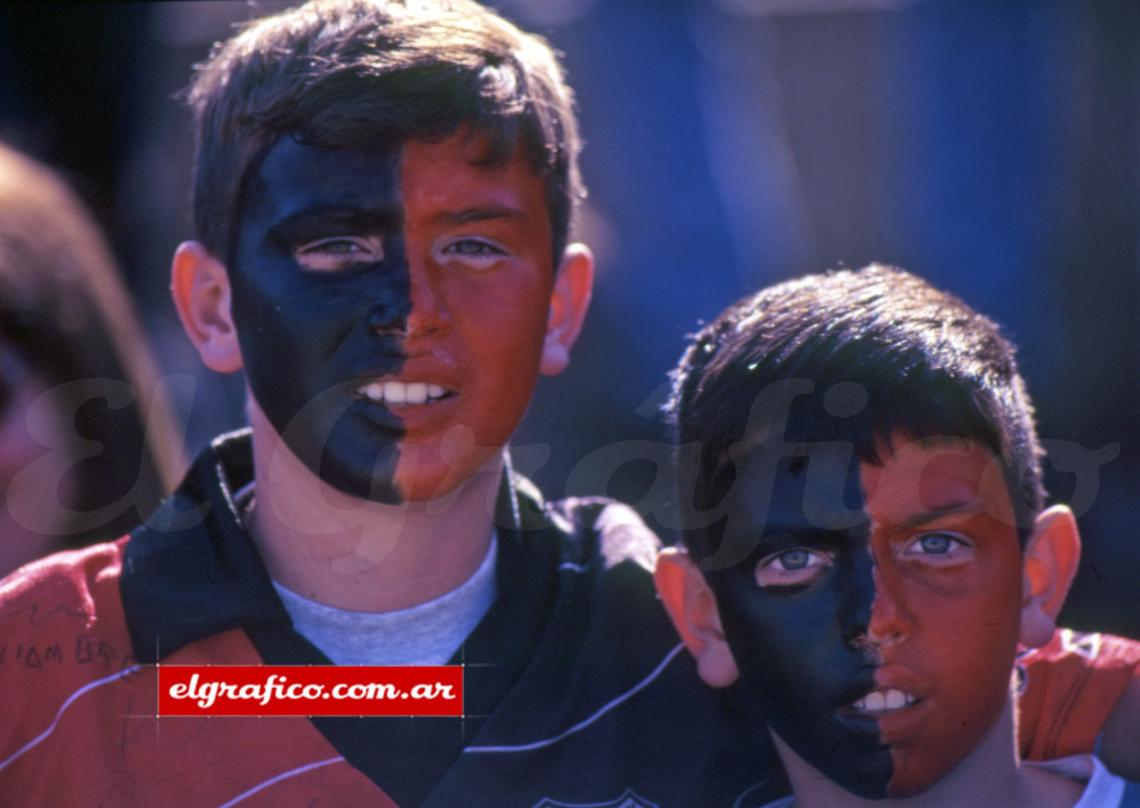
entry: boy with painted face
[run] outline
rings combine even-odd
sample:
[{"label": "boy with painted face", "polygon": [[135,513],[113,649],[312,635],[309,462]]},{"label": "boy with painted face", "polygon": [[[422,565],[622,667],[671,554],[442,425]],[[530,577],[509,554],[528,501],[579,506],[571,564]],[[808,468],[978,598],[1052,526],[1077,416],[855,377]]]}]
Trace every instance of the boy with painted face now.
[{"label": "boy with painted face", "polygon": [[[586,248],[567,243],[572,207],[580,195],[577,129],[568,88],[550,48],[469,0],[321,0],[255,23],[214,52],[188,94],[198,130],[193,203],[198,240],[181,245],[173,260],[173,294],[182,322],[206,365],[219,372],[246,371],[251,431],[219,438],[197,461],[175,496],[129,538],[21,570],[0,591],[6,645],[0,645],[0,803],[76,805],[323,804],[395,805],[655,805],[660,797],[728,803],[749,784],[759,760],[716,718],[719,698],[699,684],[656,603],[648,570],[658,543],[630,511],[600,500],[547,504],[506,466],[504,448],[529,402],[537,376],[563,370],[590,298],[593,259]],[[155,718],[155,664],[440,664],[464,662],[464,718]],[[700,743],[680,766],[674,757],[679,737]]]},{"label": "boy with painted face", "polygon": [[[886,799],[908,805],[1115,806],[1126,786],[1088,755],[1042,765],[1018,763],[1012,674],[1019,648],[1046,645],[1078,563],[1079,541],[1074,516],[1063,505],[1045,509],[1033,413],[1010,346],[993,323],[959,301],[901,270],[874,266],[791,281],[742,300],[699,334],[678,367],[672,407],[679,445],[700,447],[680,469],[681,501],[695,505],[685,516],[687,552],[669,551],[658,560],[657,587],[705,682],[721,688],[739,680],[738,697],[756,722],[767,725],[796,794],[778,805],[842,806]],[[1100,695],[1109,706],[1129,683],[1136,646],[1105,638],[1102,657],[1118,656],[1118,679]]]}]

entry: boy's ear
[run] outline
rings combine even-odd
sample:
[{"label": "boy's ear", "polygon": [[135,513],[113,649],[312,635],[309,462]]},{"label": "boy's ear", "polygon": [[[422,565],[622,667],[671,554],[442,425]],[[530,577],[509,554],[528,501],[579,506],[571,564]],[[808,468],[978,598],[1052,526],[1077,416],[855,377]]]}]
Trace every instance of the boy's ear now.
[{"label": "boy's ear", "polygon": [[580,332],[591,297],[594,277],[594,258],[588,247],[580,242],[567,245],[558,269],[551,296],[547,327],[539,368],[543,375],[558,375],[569,365],[569,353]]},{"label": "boy's ear", "polygon": [[1056,620],[1078,568],[1080,553],[1080,537],[1074,516],[1068,507],[1059,504],[1046,510],[1036,517],[1033,531],[1024,550],[1020,643],[1028,647],[1039,647],[1049,642],[1056,628]]},{"label": "boy's ear", "polygon": [[178,245],[172,264],[172,294],[182,325],[205,365],[213,370],[226,373],[241,369],[243,364],[236,331],[231,317],[231,290],[226,269],[200,242],[188,241]]},{"label": "boy's ear", "polygon": [[683,642],[696,661],[699,675],[704,682],[715,687],[726,687],[738,679],[739,671],[725,638],[714,596],[697,566],[685,551],[678,548],[667,548],[658,555],[654,576],[657,591]]}]

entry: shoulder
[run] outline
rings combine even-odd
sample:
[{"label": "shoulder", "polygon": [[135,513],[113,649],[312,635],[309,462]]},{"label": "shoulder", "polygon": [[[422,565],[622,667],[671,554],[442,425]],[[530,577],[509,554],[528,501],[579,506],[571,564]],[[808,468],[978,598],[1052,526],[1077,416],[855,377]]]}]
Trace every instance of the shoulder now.
[{"label": "shoulder", "polygon": [[649,573],[652,569],[662,542],[631,507],[606,498],[595,497],[566,499],[546,505],[548,518],[565,536],[564,561],[586,565],[597,563],[604,570],[610,570],[626,563]]},{"label": "shoulder", "polygon": [[558,569],[560,581],[561,605],[572,612],[571,624],[585,626],[588,622],[598,638],[617,644],[622,667],[644,654],[657,658],[674,647],[677,639],[658,600],[651,575],[662,543],[632,508],[609,499],[592,497],[567,499],[547,505],[547,517],[561,535]]},{"label": "shoulder", "polygon": [[119,582],[122,570],[123,548],[127,538],[118,541],[98,544],[83,549],[55,554],[22,567],[0,582],[0,625],[7,641],[29,634],[41,637],[51,633],[88,629],[100,622],[105,609],[122,612],[119,603]]},{"label": "shoulder", "polygon": [[[631,508],[604,498],[566,499],[542,505],[542,518],[561,550],[552,607],[526,669],[465,752],[463,759],[478,767],[480,780],[511,783],[517,804],[552,805],[732,804],[744,791],[755,792],[757,805],[778,793],[766,786],[773,764],[762,738],[757,744],[733,717],[727,694],[704,686],[657,598],[651,572],[661,542]],[[444,804],[458,804],[462,794],[447,791]],[[675,752],[682,746],[688,751],[680,759]]]},{"label": "shoulder", "polygon": [[1045,666],[1060,663],[1077,664],[1102,670],[1133,670],[1140,662],[1140,642],[1126,638],[1105,634],[1080,632],[1069,629],[1058,629],[1048,644],[1028,652],[1021,658],[1025,664]]},{"label": "shoulder", "polygon": [[505,500],[510,504],[512,513],[497,514],[496,519],[500,525],[511,525],[524,534],[553,533],[558,539],[560,568],[569,570],[603,572],[625,566],[647,574],[652,571],[661,542],[633,508],[606,497],[572,497],[555,501],[545,500],[537,487],[528,478],[508,469],[500,498],[500,510]]},{"label": "shoulder", "polygon": [[0,690],[35,685],[38,691],[52,683],[63,685],[94,675],[102,675],[135,662],[124,618],[119,586],[125,539],[49,556],[17,570],[0,584]]},{"label": "shoulder", "polygon": [[[105,729],[98,716],[124,715],[124,690],[101,686],[127,680],[137,669],[123,618],[119,588],[123,540],[54,555],[21,568],[0,583],[0,692],[19,696],[5,700],[0,727],[0,770],[20,784],[42,757],[32,754],[18,766],[11,765],[50,733],[66,710],[67,728]],[[81,710],[67,710],[73,702],[80,703]]]},{"label": "shoulder", "polygon": [[628,670],[653,660],[655,664],[672,651],[678,640],[657,598],[651,574],[662,543],[632,508],[605,498],[572,498],[548,505],[549,518],[562,532],[562,552],[559,565],[561,604],[571,617],[566,623],[590,630],[582,637],[609,646],[614,650],[599,655],[598,660],[607,659],[606,665]]},{"label": "shoulder", "polygon": [[1098,736],[1121,699],[1136,690],[1135,679],[1140,661],[1140,643],[1125,638],[1060,629],[1048,644],[1024,654],[1017,663],[1024,679],[1019,701],[1019,738],[1023,756],[1038,760],[1044,760],[1091,751]]}]

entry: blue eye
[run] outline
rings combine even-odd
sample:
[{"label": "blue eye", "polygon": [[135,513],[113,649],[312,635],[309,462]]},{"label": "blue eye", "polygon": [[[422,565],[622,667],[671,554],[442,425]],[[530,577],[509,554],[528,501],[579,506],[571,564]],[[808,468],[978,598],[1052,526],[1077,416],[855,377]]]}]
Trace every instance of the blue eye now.
[{"label": "blue eye", "polygon": [[952,547],[953,539],[945,534],[937,533],[933,534],[928,534],[920,537],[919,542],[924,552],[931,554],[946,554]]},{"label": "blue eye", "polygon": [[807,566],[810,559],[809,553],[803,549],[797,549],[781,554],[778,559],[783,569],[791,571],[801,569]]},{"label": "blue eye", "polygon": [[916,561],[936,565],[954,565],[968,561],[973,555],[973,543],[969,537],[962,534],[944,531],[931,531],[914,537],[903,547],[901,555]]},{"label": "blue eye", "polygon": [[480,238],[459,238],[445,244],[439,250],[441,262],[458,262],[472,269],[489,269],[511,254],[508,250],[486,239]]},{"label": "blue eye", "polygon": [[501,255],[505,254],[503,251],[486,242],[469,239],[465,239],[451,244],[443,251],[446,253],[477,256],[486,255]]},{"label": "blue eye", "polygon": [[378,236],[351,236],[320,239],[303,245],[295,251],[296,260],[304,269],[314,272],[336,272],[361,264],[377,263],[383,260],[384,254],[383,240]]},{"label": "blue eye", "polygon": [[832,566],[833,560],[831,556],[823,551],[798,547],[788,550],[784,550],[765,557],[757,564],[754,574],[757,584],[763,587],[793,586],[807,583],[813,580],[825,570]]}]

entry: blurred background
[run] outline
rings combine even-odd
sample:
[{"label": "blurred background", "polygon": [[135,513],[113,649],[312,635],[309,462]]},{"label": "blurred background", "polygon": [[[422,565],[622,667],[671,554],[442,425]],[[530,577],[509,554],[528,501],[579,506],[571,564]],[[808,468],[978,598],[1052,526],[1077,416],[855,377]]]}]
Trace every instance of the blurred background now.
[{"label": "blurred background", "polygon": [[[882,261],[910,268],[1005,324],[1017,344],[1048,449],[1047,484],[1055,499],[1073,503],[1085,537],[1085,554],[1065,622],[1140,637],[1140,261],[1140,4],[1133,2],[975,2],[923,0],[498,0],[490,5],[560,48],[578,99],[586,145],[582,167],[591,192],[578,229],[600,258],[595,302],[569,373],[544,383],[516,442],[516,463],[552,497],[605,493],[633,503],[663,532],[670,530],[665,431],[658,411],[666,396],[666,376],[695,326],[750,290],[810,271]],[[169,260],[176,243],[192,235],[188,208],[191,149],[188,115],[175,97],[213,42],[227,36],[233,24],[286,6],[282,3],[200,2],[74,5],[55,3],[0,6],[0,139],[62,171],[105,228],[169,383],[191,457],[216,433],[242,424],[242,383],[205,374],[181,331],[167,293]]]}]

